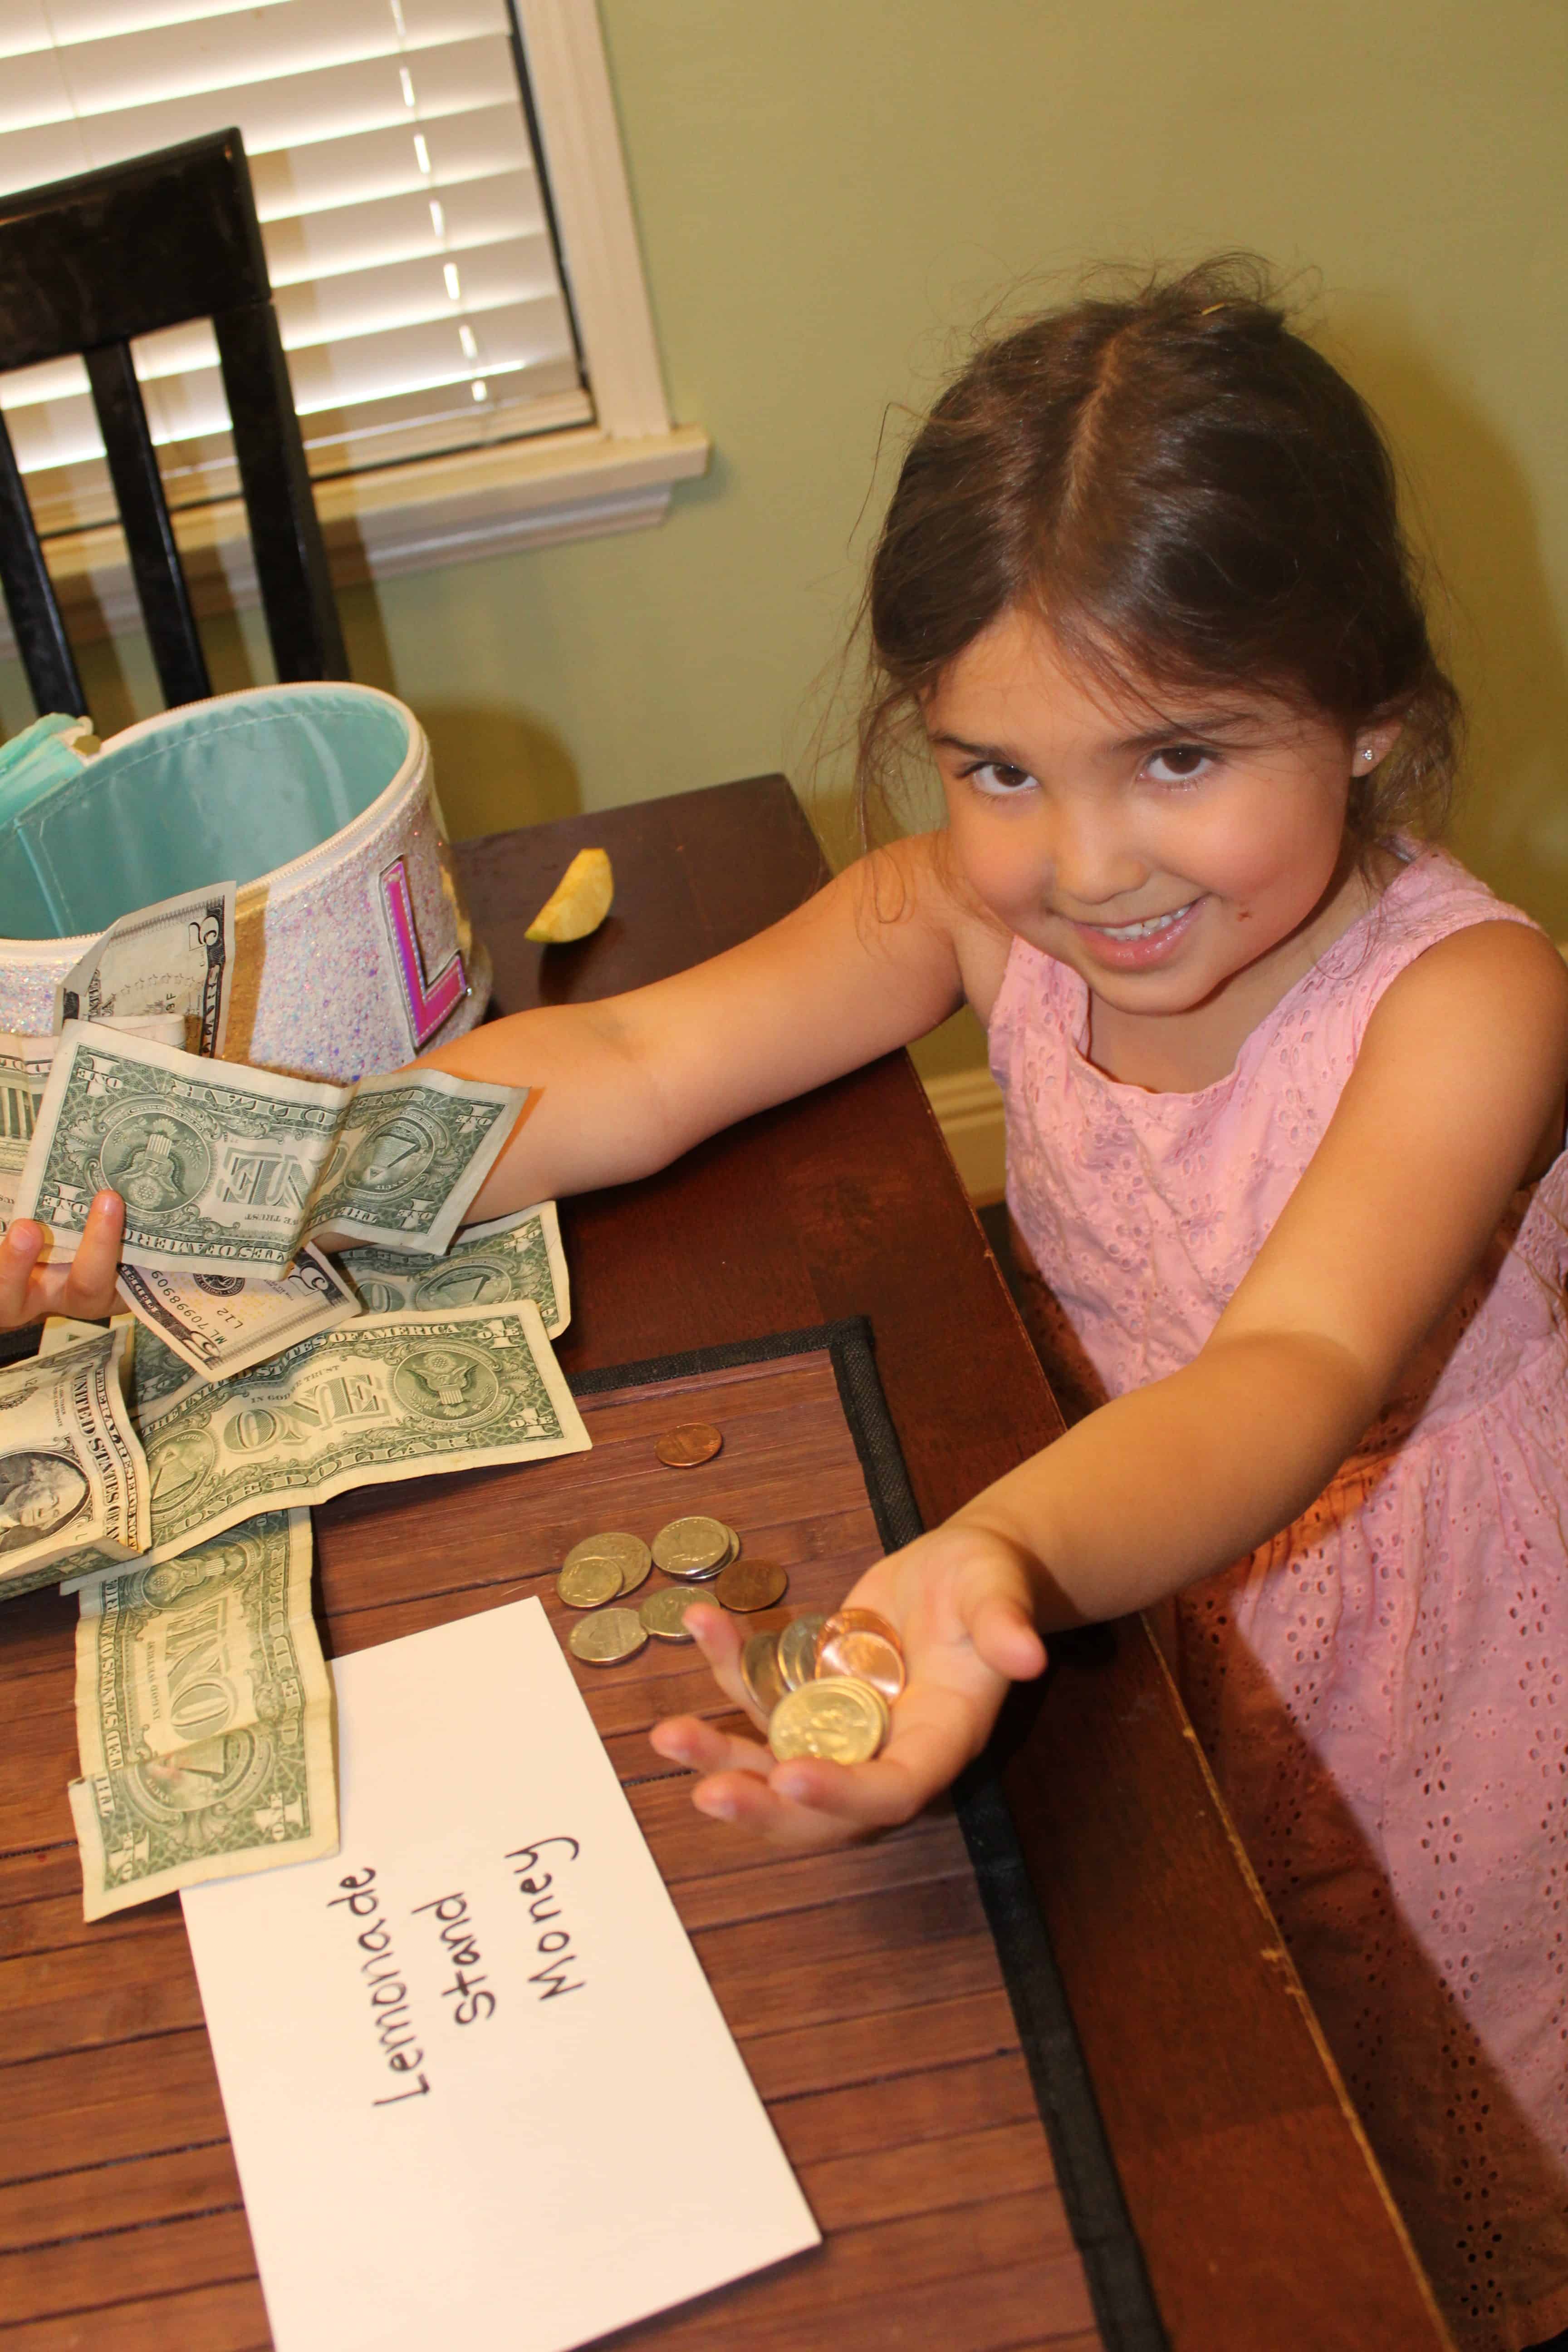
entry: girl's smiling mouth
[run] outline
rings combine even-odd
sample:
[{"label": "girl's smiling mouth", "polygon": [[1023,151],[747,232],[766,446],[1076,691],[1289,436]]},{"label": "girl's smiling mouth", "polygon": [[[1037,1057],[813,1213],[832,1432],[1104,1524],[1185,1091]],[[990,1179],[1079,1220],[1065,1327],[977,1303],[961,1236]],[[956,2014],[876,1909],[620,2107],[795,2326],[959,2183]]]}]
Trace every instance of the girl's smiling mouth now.
[{"label": "girl's smiling mouth", "polygon": [[1105,966],[1123,970],[1142,969],[1163,961],[1173,955],[1190,928],[1202,898],[1196,898],[1179,908],[1136,922],[1116,926],[1090,924],[1068,918],[1072,929],[1084,942],[1091,956]]}]

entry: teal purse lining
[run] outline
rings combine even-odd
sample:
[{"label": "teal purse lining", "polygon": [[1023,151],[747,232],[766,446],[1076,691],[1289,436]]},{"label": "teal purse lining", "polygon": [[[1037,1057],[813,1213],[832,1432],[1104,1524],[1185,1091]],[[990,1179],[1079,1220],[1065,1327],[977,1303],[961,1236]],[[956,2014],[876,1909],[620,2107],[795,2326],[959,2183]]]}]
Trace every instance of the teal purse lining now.
[{"label": "teal purse lining", "polygon": [[408,754],[407,725],[393,707],[354,695],[333,698],[317,688],[290,707],[274,688],[262,708],[227,702],[177,714],[121,751],[103,751],[0,824],[0,937],[45,940],[101,930],[121,916],[188,888],[233,877],[241,886],[310,853],[368,809],[390,784]]}]

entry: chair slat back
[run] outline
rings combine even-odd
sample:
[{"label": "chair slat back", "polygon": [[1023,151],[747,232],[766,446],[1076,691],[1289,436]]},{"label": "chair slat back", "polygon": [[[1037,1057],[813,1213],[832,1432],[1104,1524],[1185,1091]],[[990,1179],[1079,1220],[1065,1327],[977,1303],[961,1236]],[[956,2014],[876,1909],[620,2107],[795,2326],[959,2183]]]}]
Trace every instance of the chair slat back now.
[{"label": "chair slat back", "polygon": [[117,342],[89,350],[84,356],[132,565],[133,580],[163,691],[171,706],[206,698],[212,688],[174,538],[143,404],[127,342]]},{"label": "chair slat back", "polygon": [[0,584],[19,651],[38,710],[85,715],[86,701],[8,432],[0,418]]},{"label": "chair slat back", "polygon": [[291,395],[277,316],[269,299],[219,310],[214,323],[264,611],[279,682],[348,677],[347,656]]},{"label": "chair slat back", "polygon": [[[171,704],[202,698],[212,691],[129,349],[131,339],[201,316],[213,320],[265,616],[280,681],[347,676],[346,656],[274,311],[242,138],[234,129],[0,200],[0,353],[6,370],[79,352],[87,365],[141,606],[163,693]],[[0,585],[38,709],[83,709],[83,693],[9,442],[0,458]]]}]

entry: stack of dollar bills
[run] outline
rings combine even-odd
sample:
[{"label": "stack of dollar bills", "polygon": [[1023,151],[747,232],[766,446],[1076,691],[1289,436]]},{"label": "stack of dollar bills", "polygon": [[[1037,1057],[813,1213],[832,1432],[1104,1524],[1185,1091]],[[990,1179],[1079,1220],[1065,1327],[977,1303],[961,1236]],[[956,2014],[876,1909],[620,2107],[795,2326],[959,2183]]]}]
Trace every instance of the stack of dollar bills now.
[{"label": "stack of dollar bills", "polygon": [[51,1322],[36,1358],[0,1370],[0,1600],[51,1583],[81,1592],[76,1697],[81,1778],[70,1787],[89,1919],[197,1881],[330,1853],[337,1843],[331,1685],[311,1617],[310,1505],[356,1486],[584,1450],[590,1442],[549,1344],[569,1318],[568,1284],[553,1203],[458,1231],[524,1105],[525,1092],[416,1068],[343,1088],[223,1063],[224,976],[232,961],[232,885],[117,925],[67,978],[52,1036],[0,1039],[0,1214],[34,1216],[48,1229],[52,1258],[70,1255],[96,1192],[113,1188],[127,1203],[120,1291],[130,1311],[110,1326]]},{"label": "stack of dollar bills", "polygon": [[81,1776],[70,1788],[89,1919],[209,1877],[277,1865],[334,1850],[337,1838],[331,1685],[312,1617],[310,1505],[352,1487],[585,1449],[590,1441],[548,1342],[566,1323],[570,1298],[554,1206],[545,1203],[468,1232],[439,1260],[368,1244],[325,1261],[355,1298],[353,1318],[294,1342],[257,1367],[216,1381],[203,1378],[129,1315],[109,1328],[57,1321],[46,1327],[40,1357],[0,1371],[0,1598],[54,1582],[79,1591],[76,1700]]}]

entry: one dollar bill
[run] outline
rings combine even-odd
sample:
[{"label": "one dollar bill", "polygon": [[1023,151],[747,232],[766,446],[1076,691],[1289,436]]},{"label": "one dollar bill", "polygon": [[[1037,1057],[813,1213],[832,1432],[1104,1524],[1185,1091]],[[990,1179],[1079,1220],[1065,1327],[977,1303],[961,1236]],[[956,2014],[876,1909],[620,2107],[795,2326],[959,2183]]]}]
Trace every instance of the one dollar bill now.
[{"label": "one dollar bill", "polygon": [[[121,1364],[121,1380],[133,1424],[139,1434],[144,1412],[186,1386],[194,1384],[199,1377],[158,1336],[155,1331],[128,1312],[114,1315],[111,1327],[125,1333],[125,1344]],[[42,1324],[37,1352],[42,1359],[85,1339],[101,1336],[104,1325],[50,1316]]]},{"label": "one dollar bill", "polygon": [[[0,1224],[8,1222],[13,1213],[16,1192],[34,1132],[37,1113],[59,1042],[57,1035],[0,1034]],[[132,1016],[110,1024],[122,1033],[152,1037],[162,1043],[182,1047],[185,1033],[184,1021],[177,1016]]]},{"label": "one dollar bill", "polygon": [[504,1218],[465,1228],[444,1258],[435,1262],[378,1246],[342,1251],[337,1262],[372,1313],[476,1305],[495,1306],[531,1297],[539,1308],[547,1336],[555,1339],[570,1320],[570,1286],[555,1202],[547,1201]]},{"label": "one dollar bill", "polygon": [[[142,1432],[152,1484],[150,1565],[174,1558],[259,1512],[319,1502],[352,1488],[587,1450],[591,1442],[531,1300],[503,1307],[363,1318],[292,1347],[255,1371],[221,1383],[194,1383],[142,1412]],[[59,1573],[73,1585],[112,1566],[91,1553],[73,1554]]]},{"label": "one dollar bill", "polygon": [[83,1592],[77,1637],[76,1708],[81,1776],[68,1787],[82,1861],[85,1916],[89,1920],[189,1885],[333,1853],[339,1843],[331,1682],[310,1613],[311,1545],[309,1512],[300,1509],[258,1516],[165,1566],[138,1566]]},{"label": "one dollar bill", "polygon": [[369,1078],[345,1088],[210,1061],[82,1023],[62,1032],[16,1193],[15,1210],[48,1226],[59,1255],[72,1254],[95,1192],[107,1187],[121,1194],[127,1210],[122,1262],[173,1272],[280,1279],[308,1240],[328,1248],[369,1243],[434,1256],[445,1252],[525,1104],[528,1090],[468,1081],[428,1068]]},{"label": "one dollar bill", "polygon": [[100,1561],[120,1561],[145,1551],[152,1533],[150,1470],[123,1392],[122,1368],[128,1336],[123,1330],[96,1330],[57,1353],[23,1361],[0,1371],[0,1599],[60,1578],[84,1546]]}]

